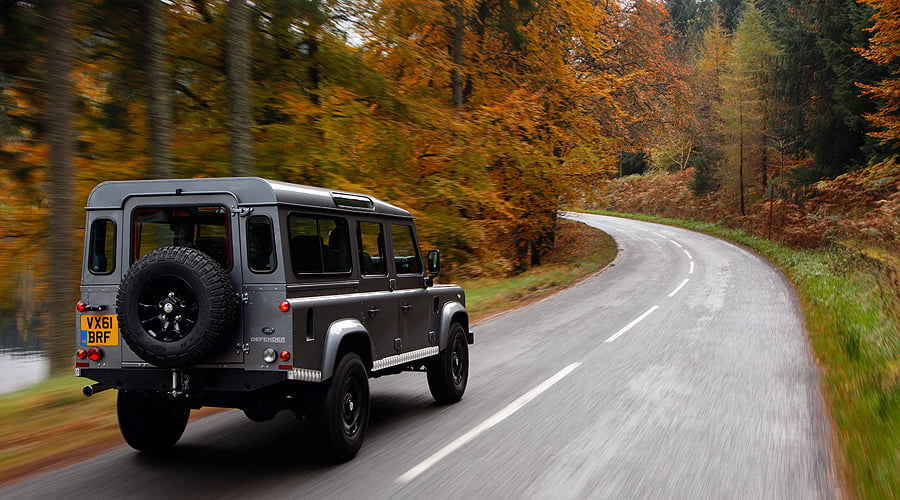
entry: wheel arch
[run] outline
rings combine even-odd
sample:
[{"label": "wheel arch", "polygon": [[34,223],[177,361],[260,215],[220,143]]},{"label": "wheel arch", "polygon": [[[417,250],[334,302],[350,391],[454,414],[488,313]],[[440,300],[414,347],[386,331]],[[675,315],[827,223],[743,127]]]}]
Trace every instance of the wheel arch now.
[{"label": "wheel arch", "polygon": [[469,317],[465,307],[460,302],[454,301],[449,301],[443,305],[441,316],[441,322],[439,336],[439,346],[441,351],[446,350],[449,340],[450,329],[453,322],[457,322],[462,325],[468,337],[470,332],[469,327]]},{"label": "wheel arch", "polygon": [[322,368],[322,381],[328,380],[333,376],[335,368],[341,356],[346,352],[355,352],[362,360],[368,371],[372,369],[372,341],[369,332],[359,320],[353,319],[343,319],[333,322],[329,327],[326,334]]}]

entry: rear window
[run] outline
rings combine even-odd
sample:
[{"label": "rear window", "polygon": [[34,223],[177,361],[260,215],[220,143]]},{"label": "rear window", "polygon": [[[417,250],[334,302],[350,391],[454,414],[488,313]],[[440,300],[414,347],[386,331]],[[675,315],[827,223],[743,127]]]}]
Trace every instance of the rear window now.
[{"label": "rear window", "polygon": [[231,269],[229,220],[229,212],[222,206],[189,206],[187,207],[143,208],[135,210],[133,217],[133,242],[132,261],[135,261],[152,250],[168,246],[173,246],[193,248],[209,255],[225,269]]}]

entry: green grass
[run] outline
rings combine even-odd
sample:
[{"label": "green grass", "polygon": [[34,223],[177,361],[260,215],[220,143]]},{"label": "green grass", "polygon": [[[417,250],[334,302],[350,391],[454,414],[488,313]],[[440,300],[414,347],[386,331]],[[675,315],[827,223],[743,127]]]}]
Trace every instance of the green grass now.
[{"label": "green grass", "polygon": [[[118,431],[115,408],[116,390],[105,391],[90,398],[83,397],[81,389],[89,380],[65,374],[18,392],[0,396],[0,486],[33,474],[92,456],[123,443]],[[546,257],[545,264],[516,277],[474,280],[464,283],[470,315],[475,319],[535,300],[572,284],[582,278],[600,270],[615,257],[617,250],[611,238],[604,233],[570,221],[560,221],[557,248]],[[204,409],[191,415],[198,417],[215,410]]]},{"label": "green grass", "polygon": [[834,428],[837,447],[837,462],[843,474],[844,484],[857,498],[897,498],[900,494],[900,284],[890,259],[897,256],[880,256],[877,249],[858,250],[850,245],[837,245],[811,250],[793,250],[768,240],[717,224],[600,212],[594,212],[672,225],[710,234],[751,248],[780,268],[793,284],[801,302],[812,347],[822,374],[822,386]]}]

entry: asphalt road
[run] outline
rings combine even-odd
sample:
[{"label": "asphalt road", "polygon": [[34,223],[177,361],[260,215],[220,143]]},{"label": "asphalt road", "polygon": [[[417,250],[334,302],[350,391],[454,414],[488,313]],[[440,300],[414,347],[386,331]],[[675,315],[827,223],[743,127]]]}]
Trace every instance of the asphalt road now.
[{"label": "asphalt road", "polygon": [[752,253],[714,238],[674,228],[601,216],[571,215],[614,236],[621,252],[611,267],[576,286],[537,303],[476,324],[468,391],[461,402],[441,408],[432,403],[423,374],[405,374],[372,380],[372,420],[367,439],[356,460],[330,467],[308,453],[309,434],[286,411],[268,423],[252,423],[237,411],[227,411],[193,422],[171,456],[153,458],[122,448],[51,473],[32,478],[0,490],[0,498],[555,498],[831,498],[839,496],[829,449],[829,429],[803,324],[791,287],[778,272]]}]

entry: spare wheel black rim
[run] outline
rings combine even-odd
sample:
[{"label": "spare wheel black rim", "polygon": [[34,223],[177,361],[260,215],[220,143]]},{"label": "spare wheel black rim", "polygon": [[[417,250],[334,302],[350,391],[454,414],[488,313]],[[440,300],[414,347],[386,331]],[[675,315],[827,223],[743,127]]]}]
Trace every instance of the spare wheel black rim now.
[{"label": "spare wheel black rim", "polygon": [[165,274],[150,279],[141,289],[138,301],[138,318],[143,329],[149,336],[161,342],[176,342],[190,334],[198,320],[199,310],[198,299],[189,283],[182,278],[172,274]]}]

